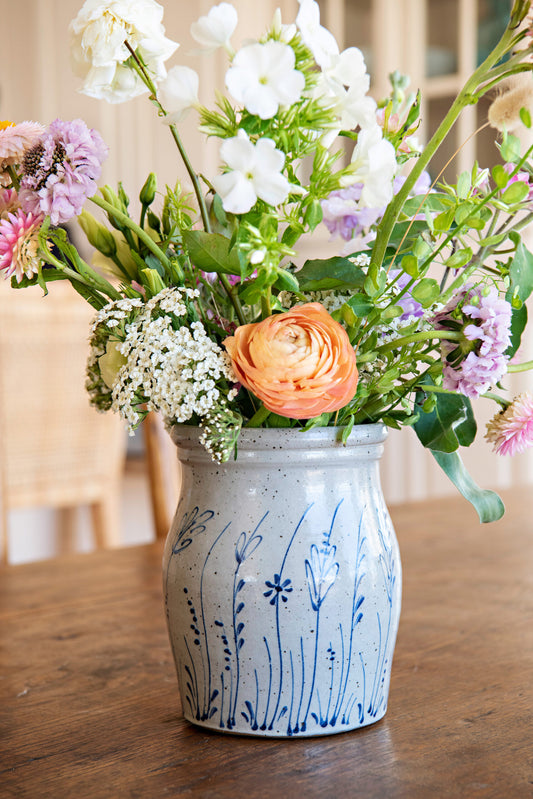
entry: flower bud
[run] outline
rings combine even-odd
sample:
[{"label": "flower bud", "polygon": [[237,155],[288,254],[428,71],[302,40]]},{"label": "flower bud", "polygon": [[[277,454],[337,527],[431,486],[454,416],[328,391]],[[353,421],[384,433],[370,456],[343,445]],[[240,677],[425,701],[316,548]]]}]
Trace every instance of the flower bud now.
[{"label": "flower bud", "polygon": [[78,217],[79,223],[86,236],[89,243],[105,256],[111,258],[115,257],[117,249],[115,238],[107,228],[98,222],[94,216],[84,209]]},{"label": "flower bud", "polygon": [[149,206],[154,201],[157,185],[157,179],[155,174],[151,172],[141,190],[139,197],[141,203],[145,206]]},{"label": "flower bud", "polygon": [[156,269],[147,268],[141,270],[143,278],[143,284],[147,286],[152,296],[154,296],[164,289],[166,288],[166,286]]}]

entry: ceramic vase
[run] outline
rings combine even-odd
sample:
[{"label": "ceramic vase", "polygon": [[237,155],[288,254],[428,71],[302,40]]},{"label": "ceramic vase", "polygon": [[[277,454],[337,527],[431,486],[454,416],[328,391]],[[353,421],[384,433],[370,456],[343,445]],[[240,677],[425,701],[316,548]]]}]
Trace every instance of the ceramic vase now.
[{"label": "ceramic vase", "polygon": [[199,429],[183,425],[172,430],[182,468],[182,486],[176,514],[165,545],[163,580],[169,635],[176,666],[184,716],[193,724],[219,731],[270,737],[302,737],[344,732],[376,722],[385,715],[401,599],[401,567],[397,542],[380,486],[379,463],[387,430],[382,424],[356,426],[345,445],[339,441],[340,429],[316,428],[304,433],[296,429],[247,429],[240,434],[237,458],[224,464],[215,464],[199,443]]}]

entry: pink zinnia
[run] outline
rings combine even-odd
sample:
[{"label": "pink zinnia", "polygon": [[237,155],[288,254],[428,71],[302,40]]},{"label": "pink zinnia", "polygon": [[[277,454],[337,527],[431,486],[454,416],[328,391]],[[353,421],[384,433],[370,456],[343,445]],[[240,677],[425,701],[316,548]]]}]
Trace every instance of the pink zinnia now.
[{"label": "pink zinnia", "polygon": [[0,220],[0,270],[5,270],[6,278],[15,275],[17,282],[21,282],[25,274],[29,278],[36,274],[43,261],[38,252],[38,235],[43,219],[42,215],[35,215],[18,210],[16,214],[8,214],[8,219]]},{"label": "pink zinnia", "polygon": [[501,455],[514,455],[520,453],[533,444],[533,397],[529,392],[524,392],[514,399],[512,403],[504,410],[498,413],[487,425],[487,431],[485,437],[488,441],[493,443],[495,452]]},{"label": "pink zinnia", "polygon": [[[44,127],[38,123],[27,121],[16,124],[9,121],[0,121],[0,172],[3,173],[7,167],[17,165],[21,162],[26,150],[32,147],[39,139],[44,131]],[[0,174],[0,184],[5,184],[8,179]]]}]

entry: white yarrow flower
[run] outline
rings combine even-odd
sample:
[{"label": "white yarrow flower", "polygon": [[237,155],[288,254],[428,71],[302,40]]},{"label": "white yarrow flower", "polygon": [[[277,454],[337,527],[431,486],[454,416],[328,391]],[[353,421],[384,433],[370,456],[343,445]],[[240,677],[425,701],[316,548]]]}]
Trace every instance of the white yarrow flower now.
[{"label": "white yarrow flower", "polygon": [[220,47],[223,47],[231,52],[230,39],[238,23],[238,17],[235,8],[229,3],[223,2],[212,7],[206,16],[200,17],[196,22],[192,23],[190,30],[192,37],[200,44],[202,49],[208,52],[213,52]]},{"label": "white yarrow flower", "polygon": [[279,107],[291,105],[299,100],[305,85],[305,78],[302,72],[295,69],[295,55],[293,49],[288,45],[278,41],[269,40],[263,44],[255,43],[243,47],[236,55],[226,75],[226,85],[237,102],[242,103],[249,112],[257,115],[264,119],[270,119],[275,115]]},{"label": "white yarrow flower", "polygon": [[327,68],[330,65],[332,56],[339,54],[339,50],[338,45],[333,34],[320,24],[320,10],[318,4],[315,0],[299,0],[300,9],[296,19],[296,24],[300,32],[303,41],[311,51],[318,65],[323,68]]},{"label": "white yarrow flower", "polygon": [[381,129],[377,124],[373,127],[361,130],[351,158],[353,171],[351,182],[363,184],[360,202],[360,207],[377,208],[385,206],[391,201],[393,194],[393,179],[397,169],[397,165],[394,147],[390,142],[383,138]]},{"label": "white yarrow flower", "polygon": [[184,119],[188,112],[199,103],[198,95],[199,81],[199,76],[194,70],[186,66],[174,66],[169,71],[167,76],[160,84],[158,88],[158,95],[161,102],[168,114],[164,121],[168,124],[176,123]]},{"label": "white yarrow flower", "polygon": [[290,185],[286,177],[281,174],[285,160],[285,154],[276,148],[274,142],[267,138],[259,139],[255,145],[250,141],[246,132],[241,129],[236,137],[225,140],[220,147],[221,158],[231,170],[212,179],[212,184],[222,200],[224,210],[236,214],[245,213],[251,209],[258,198],[275,207],[285,201],[289,195]]},{"label": "white yarrow flower", "polygon": [[81,91],[87,95],[113,103],[123,102],[149,90],[133,71],[124,65],[131,54],[125,44],[127,40],[132,49],[140,53],[153,79],[157,82],[166,76],[165,62],[175,51],[179,45],[166,37],[162,23],[163,7],[154,0],[87,0],[76,17],[70,24],[71,59],[74,72],[84,80]]}]

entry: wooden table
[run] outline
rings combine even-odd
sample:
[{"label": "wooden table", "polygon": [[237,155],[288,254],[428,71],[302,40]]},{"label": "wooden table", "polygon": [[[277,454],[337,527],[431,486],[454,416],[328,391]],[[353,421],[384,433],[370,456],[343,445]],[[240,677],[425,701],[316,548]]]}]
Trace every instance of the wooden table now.
[{"label": "wooden table", "polygon": [[404,564],[404,603],[393,671],[389,708],[383,721],[359,731],[320,738],[292,740],[272,740],[208,733],[183,721],[163,616],[160,579],[161,543],[8,568],[0,574],[0,799],[100,799],[180,797],[268,799],[405,797],[409,799],[483,798],[516,799],[533,796],[533,497],[530,487],[507,496],[508,512],[503,522],[480,526],[471,508],[461,499],[392,508]]}]

